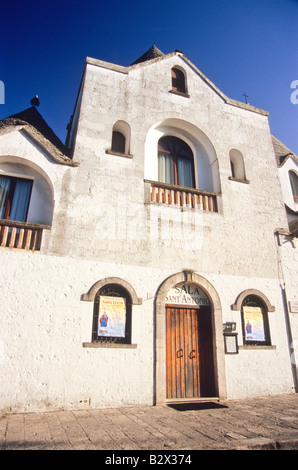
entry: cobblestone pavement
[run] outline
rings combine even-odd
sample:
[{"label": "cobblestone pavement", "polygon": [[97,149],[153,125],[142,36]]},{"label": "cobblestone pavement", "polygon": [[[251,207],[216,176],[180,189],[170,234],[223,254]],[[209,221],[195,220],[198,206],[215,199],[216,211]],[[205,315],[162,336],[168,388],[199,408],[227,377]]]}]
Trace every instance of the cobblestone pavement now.
[{"label": "cobblestone pavement", "polygon": [[229,400],[221,403],[175,406],[130,407],[114,409],[86,409],[82,410],[11,414],[0,414],[0,450],[103,450],[126,451],[155,450],[163,451],[208,450],[229,450],[274,449],[289,450],[298,449],[298,393],[280,396],[262,397],[239,400]]}]

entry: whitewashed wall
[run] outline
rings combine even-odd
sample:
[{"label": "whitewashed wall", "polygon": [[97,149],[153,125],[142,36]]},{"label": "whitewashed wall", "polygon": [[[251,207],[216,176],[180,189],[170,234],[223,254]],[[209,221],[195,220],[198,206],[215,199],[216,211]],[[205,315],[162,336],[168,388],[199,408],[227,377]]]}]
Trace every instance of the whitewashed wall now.
[{"label": "whitewashed wall", "polygon": [[[3,379],[0,390],[1,410],[22,411],[88,407],[96,408],[138,404],[152,405],[154,401],[154,317],[154,296],[158,287],[172,272],[164,270],[143,268],[133,266],[108,264],[83,260],[70,260],[66,263],[63,257],[18,253],[2,250],[1,255],[1,291],[2,295],[0,343],[1,347],[0,366]],[[225,356],[228,398],[235,398],[258,395],[291,392],[292,380],[284,321],[284,314],[280,298],[278,284],[271,279],[256,279],[250,282],[245,278],[229,276],[206,275],[219,294],[222,302],[223,321],[236,321],[239,343],[243,345],[240,312],[231,311],[230,306],[238,295],[246,288],[256,287],[267,295],[276,307],[276,311],[269,313],[270,330],[272,343],[276,348],[267,350],[240,350],[238,355]],[[91,341],[93,303],[81,301],[81,296],[97,281],[107,276],[118,276],[130,282],[143,300],[142,305],[133,306],[132,319],[132,343],[137,346],[133,349],[84,348],[83,343]]]},{"label": "whitewashed wall", "polygon": [[[56,164],[33,142],[14,132],[0,137],[0,170],[13,170],[15,160],[6,159],[7,154],[42,175],[53,191],[54,213],[51,230],[45,233],[41,253],[26,253],[2,248],[0,252],[0,279],[1,293],[0,366],[3,379],[0,389],[1,408],[8,410],[37,410],[58,408],[103,407],[154,403],[155,371],[155,337],[154,300],[160,286],[169,276],[189,268],[206,278],[214,287],[220,297],[223,322],[236,321],[239,345],[243,345],[240,312],[230,310],[238,295],[246,289],[258,289],[266,295],[277,311],[268,313],[273,348],[264,350],[241,349],[238,355],[224,356],[228,398],[291,392],[293,383],[283,307],[279,283],[279,268],[274,231],[287,225],[267,116],[255,110],[229,105],[178,53],[164,59],[126,69],[94,61],[87,66],[83,89],[79,101],[81,108],[75,111],[76,140],[71,152],[79,167],[73,168]],[[194,152],[203,148],[204,164],[202,173],[197,159],[199,187],[219,192],[219,213],[150,204],[148,197],[148,185],[143,179],[156,179],[156,144],[158,135],[171,131],[178,135],[180,130],[193,146]],[[93,303],[80,300],[95,282],[108,277],[119,277],[130,283],[142,301],[142,305],[134,305],[132,316],[132,342],[138,347],[129,349],[84,348],[82,343],[91,341]],[[113,124],[119,120],[127,122],[131,129],[130,158],[109,154]],[[170,69],[179,63],[187,71],[189,98],[171,94]],[[231,149],[239,150],[243,156],[248,185],[231,180],[229,153]],[[206,174],[211,175],[204,187]]]}]

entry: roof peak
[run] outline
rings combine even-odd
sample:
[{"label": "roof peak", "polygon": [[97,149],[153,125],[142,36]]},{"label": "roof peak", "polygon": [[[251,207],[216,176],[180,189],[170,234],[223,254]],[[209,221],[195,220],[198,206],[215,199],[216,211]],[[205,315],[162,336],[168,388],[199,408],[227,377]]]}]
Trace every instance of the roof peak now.
[{"label": "roof peak", "polygon": [[61,152],[66,155],[66,150],[65,146],[51,128],[46,122],[40,113],[34,105],[29,108],[0,120],[0,127],[4,127],[8,125],[21,125],[26,123],[32,126],[41,134],[45,137]]},{"label": "roof peak", "polygon": [[275,154],[277,163],[279,167],[283,165],[288,158],[289,157],[294,158],[296,162],[297,161],[297,157],[294,152],[289,149],[286,145],[274,136],[272,134],[272,140]]},{"label": "roof peak", "polygon": [[162,51],[157,48],[155,44],[151,47],[151,48],[135,61],[130,65],[134,65],[140,63],[157,58],[165,55]]}]

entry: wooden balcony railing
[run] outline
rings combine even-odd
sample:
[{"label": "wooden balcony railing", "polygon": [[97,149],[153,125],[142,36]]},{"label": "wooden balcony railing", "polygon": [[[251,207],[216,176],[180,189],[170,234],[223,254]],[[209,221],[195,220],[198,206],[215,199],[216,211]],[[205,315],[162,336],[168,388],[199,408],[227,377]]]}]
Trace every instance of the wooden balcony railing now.
[{"label": "wooden balcony railing", "polygon": [[28,251],[39,251],[41,246],[42,233],[44,229],[50,229],[51,227],[47,225],[33,224],[28,223],[2,219],[0,219],[0,247],[4,247],[11,248],[20,249]]},{"label": "wooden balcony railing", "polygon": [[182,206],[188,207],[193,209],[198,208],[202,209],[206,211],[214,212],[218,212],[217,198],[218,194],[197,189],[188,188],[154,181],[145,180],[145,182],[150,183],[151,187],[151,202]]}]

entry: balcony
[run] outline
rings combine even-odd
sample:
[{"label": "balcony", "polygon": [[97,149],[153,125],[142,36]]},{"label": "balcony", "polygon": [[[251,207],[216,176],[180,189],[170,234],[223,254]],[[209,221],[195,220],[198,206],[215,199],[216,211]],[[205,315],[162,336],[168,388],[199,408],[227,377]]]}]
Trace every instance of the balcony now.
[{"label": "balcony", "polygon": [[151,188],[151,202],[178,206],[183,207],[188,207],[196,210],[196,208],[211,212],[218,212],[217,193],[209,192],[202,190],[173,185],[149,180],[145,180],[145,182],[150,184]]},{"label": "balcony", "polygon": [[51,227],[47,225],[34,224],[3,219],[0,219],[0,247],[12,248],[27,251],[39,251],[41,246],[42,234],[45,229],[49,230]]}]

